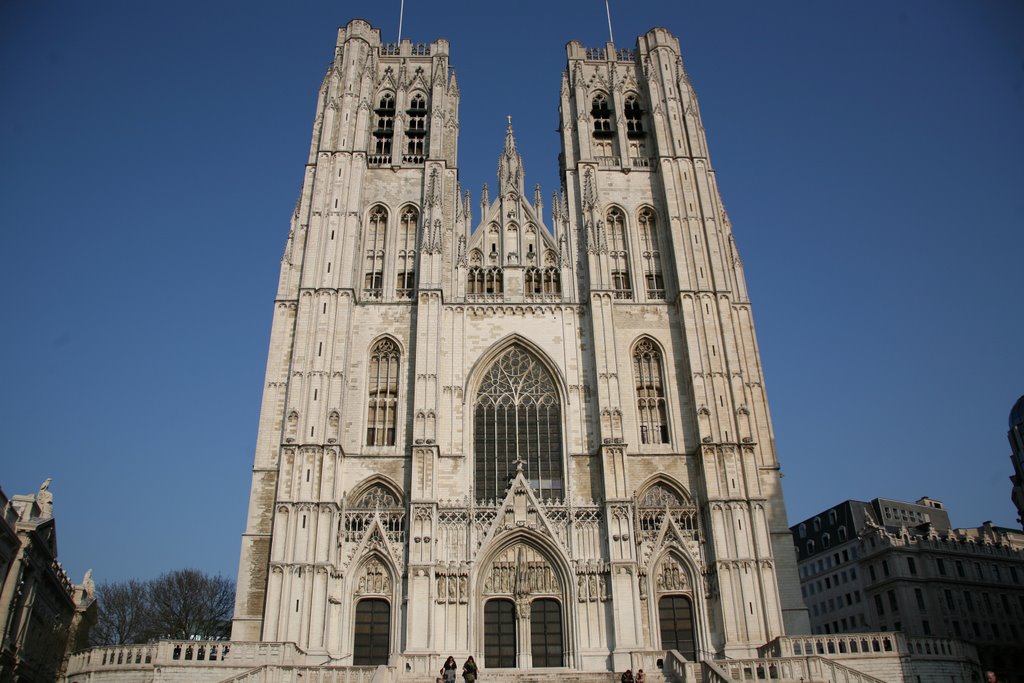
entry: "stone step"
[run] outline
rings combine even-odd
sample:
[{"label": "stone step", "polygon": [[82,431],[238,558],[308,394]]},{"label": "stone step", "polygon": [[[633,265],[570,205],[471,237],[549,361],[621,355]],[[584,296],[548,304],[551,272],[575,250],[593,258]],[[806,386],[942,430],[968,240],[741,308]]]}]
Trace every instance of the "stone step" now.
[{"label": "stone step", "polygon": [[[621,672],[602,672],[580,671],[561,669],[532,669],[534,670],[511,671],[507,670],[493,671],[481,670],[478,679],[478,683],[620,683]],[[413,675],[406,674],[398,678],[399,683],[435,683],[437,677],[425,676],[421,674]],[[647,683],[666,683],[666,678],[661,672],[649,673],[645,672]],[[456,682],[462,683],[461,675]]]}]

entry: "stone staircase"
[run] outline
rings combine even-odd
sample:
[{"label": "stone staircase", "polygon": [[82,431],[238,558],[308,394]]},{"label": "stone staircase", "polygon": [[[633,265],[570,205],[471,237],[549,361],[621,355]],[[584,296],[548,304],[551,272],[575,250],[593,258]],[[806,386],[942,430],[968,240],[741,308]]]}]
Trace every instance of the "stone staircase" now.
[{"label": "stone staircase", "polygon": [[[589,672],[553,668],[516,671],[503,670],[497,671],[481,670],[477,683],[619,683],[621,672]],[[405,674],[396,679],[397,683],[435,683],[436,677],[430,676]],[[675,683],[660,672],[649,673],[645,671],[647,683]],[[462,683],[461,675],[457,680]]]}]

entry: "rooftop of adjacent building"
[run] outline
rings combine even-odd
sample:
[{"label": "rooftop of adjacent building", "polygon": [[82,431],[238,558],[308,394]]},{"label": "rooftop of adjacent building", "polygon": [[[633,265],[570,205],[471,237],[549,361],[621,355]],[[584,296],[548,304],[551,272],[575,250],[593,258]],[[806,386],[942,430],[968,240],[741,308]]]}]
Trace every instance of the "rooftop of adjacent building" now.
[{"label": "rooftop of adjacent building", "polygon": [[996,526],[989,520],[976,527],[954,528],[950,522],[948,514],[941,502],[924,496],[914,503],[881,498],[874,499],[870,502],[847,500],[791,527],[800,563],[834,551],[841,545],[871,536],[891,539],[891,544],[907,544],[930,540],[974,546],[988,546],[1016,551],[1024,550],[1024,534],[1020,530]]},{"label": "rooftop of adjacent building", "polygon": [[1009,429],[1012,429],[1016,426],[1024,426],[1024,394],[1016,401],[1009,414]]}]

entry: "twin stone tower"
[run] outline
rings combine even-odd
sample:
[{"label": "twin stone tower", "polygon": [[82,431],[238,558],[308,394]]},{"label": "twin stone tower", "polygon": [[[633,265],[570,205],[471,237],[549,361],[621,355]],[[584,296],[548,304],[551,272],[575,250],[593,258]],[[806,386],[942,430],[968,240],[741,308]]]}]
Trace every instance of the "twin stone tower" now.
[{"label": "twin stone tower", "polygon": [[788,631],[807,632],[748,294],[731,227],[716,185],[697,102],[675,37],[659,27],[638,38],[636,50],[589,49],[570,41],[560,90],[561,186],[545,216],[539,189],[529,193],[510,121],[492,196],[485,187],[477,213],[458,181],[459,91],[446,42],[382,44],[379,31],[356,19],[340,30],[334,58],[319,91],[308,162],[281,263],[232,631],[233,641],[286,641],[335,664],[405,663],[472,654],[486,668],[562,667],[594,671],[623,670],[637,653],[675,649],[686,656],[756,656],[757,647]]}]

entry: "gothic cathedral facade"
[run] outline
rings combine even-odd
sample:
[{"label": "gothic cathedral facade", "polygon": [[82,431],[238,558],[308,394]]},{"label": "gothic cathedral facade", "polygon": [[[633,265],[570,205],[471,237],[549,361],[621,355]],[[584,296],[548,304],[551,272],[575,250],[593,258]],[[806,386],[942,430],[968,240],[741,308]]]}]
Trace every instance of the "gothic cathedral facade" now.
[{"label": "gothic cathedral facade", "polygon": [[232,637],[236,641],[288,641],[339,664],[376,664],[472,654],[486,668],[624,669],[636,654],[676,649],[691,659],[714,653],[745,657],[786,631],[807,632],[743,268],[709,161],[704,129],[676,38],[659,27],[638,38],[636,50],[589,49],[570,41],[560,94],[561,187],[545,215],[539,188],[529,193],[510,120],[492,197],[485,185],[477,213],[458,180],[459,93],[446,42],[382,44],[379,31],[357,19],[340,30],[335,55],[320,89],[308,163],[283,256],[274,313]]}]

